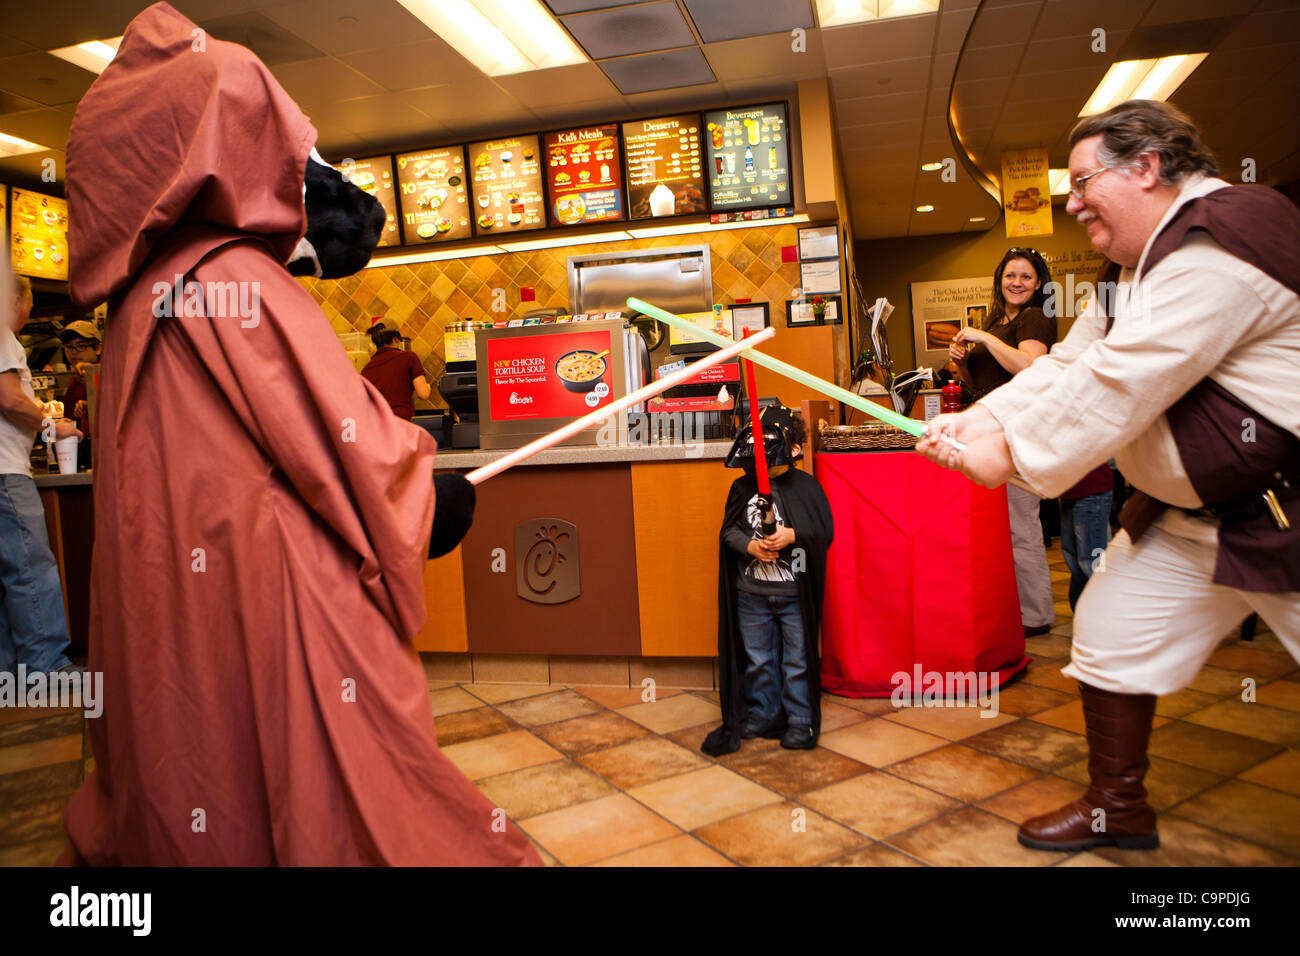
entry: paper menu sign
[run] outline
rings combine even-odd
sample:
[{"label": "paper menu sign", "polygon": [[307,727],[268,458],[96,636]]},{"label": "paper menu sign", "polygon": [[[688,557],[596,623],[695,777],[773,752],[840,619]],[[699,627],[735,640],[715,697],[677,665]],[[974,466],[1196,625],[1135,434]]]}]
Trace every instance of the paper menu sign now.
[{"label": "paper menu sign", "polygon": [[396,157],[400,210],[405,241],[409,245],[468,238],[472,235],[471,223],[472,215],[469,199],[463,147],[454,146],[401,154]]},{"label": "paper menu sign", "polygon": [[354,184],[378,200],[384,209],[386,222],[377,246],[401,246],[401,237],[398,224],[399,214],[392,159],[389,155],[348,161],[334,167]]},{"label": "paper menu sign", "polygon": [[65,199],[32,192],[14,187],[12,191],[11,240],[11,258],[13,269],[18,274],[64,281],[68,279],[67,241],[68,207]]},{"label": "paper menu sign", "polygon": [[549,199],[548,217],[551,226],[567,226],[623,219],[623,188],[617,124],[552,132],[545,137],[546,177]]},{"label": "paper menu sign", "polygon": [[539,139],[538,135],[524,135],[473,143],[468,146],[471,200],[475,234],[480,236],[544,228],[546,223]]},{"label": "paper menu sign", "polygon": [[710,203],[713,209],[741,209],[786,204],[792,201],[788,127],[785,104],[777,103],[762,106],[708,111],[703,116],[708,171]]},{"label": "paper menu sign", "polygon": [[622,123],[628,189],[629,218],[634,220],[706,212],[707,208],[704,190],[703,147],[699,113]]}]

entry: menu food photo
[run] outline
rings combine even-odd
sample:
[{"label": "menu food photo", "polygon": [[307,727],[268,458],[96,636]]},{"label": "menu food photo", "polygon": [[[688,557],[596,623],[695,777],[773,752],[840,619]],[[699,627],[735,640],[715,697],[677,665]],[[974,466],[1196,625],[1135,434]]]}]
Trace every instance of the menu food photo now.
[{"label": "menu food photo", "polygon": [[416,244],[467,238],[472,235],[471,219],[473,214],[469,199],[463,147],[454,146],[401,154],[396,157],[401,214],[406,244]]},{"label": "menu food photo", "polygon": [[549,219],[552,226],[568,226],[620,220],[624,217],[623,206],[622,170],[619,155],[617,125],[608,125],[554,132],[545,135],[546,177],[550,202]]},{"label": "menu food photo", "polygon": [[401,236],[398,224],[399,212],[393,172],[393,161],[389,155],[355,160],[346,160],[335,167],[354,184],[378,200],[385,211],[385,225],[377,246],[401,246]]},{"label": "menu food photo", "polygon": [[12,192],[11,243],[11,259],[13,270],[18,274],[64,281],[68,279],[67,242],[68,220],[68,207],[65,199],[14,188]]},{"label": "menu food photo", "polygon": [[704,190],[703,147],[701,140],[699,113],[623,123],[624,151],[628,183],[629,216],[632,220],[706,212],[707,208]]},{"label": "menu food photo", "polygon": [[468,148],[475,234],[481,235],[543,228],[546,224],[539,142],[537,134],[502,138],[470,144]]},{"label": "menu food photo", "polygon": [[778,103],[753,107],[709,111],[704,114],[705,141],[707,148],[710,203],[713,209],[744,209],[791,203],[791,181],[788,128],[785,104]]}]

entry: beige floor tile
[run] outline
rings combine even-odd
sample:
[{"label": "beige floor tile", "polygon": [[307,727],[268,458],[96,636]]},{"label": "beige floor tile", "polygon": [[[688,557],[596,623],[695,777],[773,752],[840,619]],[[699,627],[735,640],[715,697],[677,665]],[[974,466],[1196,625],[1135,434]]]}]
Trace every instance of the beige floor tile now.
[{"label": "beige floor tile", "polygon": [[827,701],[857,710],[868,716],[879,716],[893,712],[897,709],[893,704],[890,697],[858,698],[841,697],[829,694],[823,694],[823,702]]},{"label": "beige floor tile", "polygon": [[1265,679],[1273,679],[1290,673],[1296,669],[1296,662],[1287,653],[1277,653],[1256,648],[1240,643],[1220,647],[1210,658],[1207,664],[1245,673],[1255,677],[1260,683]]},{"label": "beige floor tile", "polygon": [[1017,763],[1024,764],[1042,771],[1049,771],[1085,758],[1087,754],[1086,741],[1082,736],[1029,720],[1021,720],[1016,723],[997,728],[965,740],[965,744],[974,749]]},{"label": "beige floor tile", "polygon": [[601,712],[604,708],[598,703],[572,690],[567,689],[496,704],[498,710],[507,717],[526,727],[533,727]]},{"label": "beige floor tile", "polygon": [[483,701],[459,687],[454,686],[439,690],[431,691],[429,697],[433,714],[435,718],[452,713],[479,708],[483,707]]},{"label": "beige floor tile", "polygon": [[820,864],[827,867],[922,867],[924,864],[890,847],[880,843]]},{"label": "beige floor tile", "polygon": [[684,834],[670,839],[598,861],[587,865],[599,867],[734,867],[735,864],[691,835]]},{"label": "beige floor tile", "polygon": [[876,771],[803,794],[800,801],[825,816],[875,839],[881,839],[929,820],[961,805],[956,801],[882,771]]},{"label": "beige floor tile", "polygon": [[1220,698],[1214,695],[1190,689],[1185,689],[1175,693],[1159,697],[1157,701],[1156,710],[1157,715],[1169,718],[1181,718],[1189,714],[1207,707],[1217,702]]},{"label": "beige floor tile", "polygon": [[1055,633],[1027,638],[1025,639],[1025,653],[1035,658],[1052,659],[1066,659],[1070,657],[1072,643],[1070,637]]},{"label": "beige floor tile", "polygon": [[0,867],[52,867],[67,845],[66,836],[59,836],[27,843],[0,847]]},{"label": "beige floor tile", "polygon": [[25,770],[0,775],[0,811],[30,803],[56,798],[69,799],[79,786],[83,778],[81,761],[73,761],[35,767]]},{"label": "beige floor tile", "polygon": [[823,735],[818,745],[874,767],[882,767],[945,745],[946,741],[942,738],[911,729],[883,719],[874,719]]},{"label": "beige floor tile", "polygon": [[80,736],[84,731],[85,719],[79,711],[66,712],[58,710],[15,708],[18,712],[26,714],[30,719],[0,724],[0,749],[61,737]]},{"label": "beige floor tile", "polygon": [[1297,866],[1296,859],[1275,850],[1259,846],[1236,837],[1174,816],[1161,816],[1158,822],[1160,847],[1154,850],[1121,850],[1114,847],[1099,847],[1089,851],[1107,860],[1126,866],[1152,867]]},{"label": "beige floor tile", "polygon": [[703,769],[674,776],[628,790],[628,794],[683,829],[689,831],[781,800],[777,794],[721,766],[712,766]]},{"label": "beige floor tile", "polygon": [[1054,810],[1077,799],[1084,789],[1076,782],[1051,775],[1045,775],[978,803],[981,808],[1004,818],[1018,825],[1028,819]]},{"label": "beige floor tile", "polygon": [[83,757],[83,735],[79,732],[74,735],[52,737],[0,748],[0,774],[6,774],[73,761],[81,761]]},{"label": "beige floor tile", "polygon": [[553,746],[567,754],[577,754],[618,745],[650,734],[646,728],[611,711],[604,712],[548,724],[536,728],[536,734]]},{"label": "beige floor tile", "polygon": [[456,744],[518,729],[517,725],[490,706],[483,706],[473,709],[445,714],[435,718],[435,729],[439,746],[443,748]]},{"label": "beige floor tile", "polygon": [[1203,668],[1189,685],[1190,689],[1220,697],[1227,696],[1240,696],[1248,678],[1260,682],[1257,677],[1241,671],[1231,670],[1219,667],[1208,666]]},{"label": "beige floor tile", "polygon": [[647,737],[607,749],[586,753],[577,757],[578,762],[602,776],[616,787],[626,790],[668,777],[708,766],[708,761],[702,756],[672,742],[658,737]]},{"label": "beige floor tile", "polygon": [[61,838],[64,833],[63,814],[68,796],[61,795],[48,799],[27,803],[12,807],[0,807],[0,848]]},{"label": "beige floor tile", "polygon": [[717,705],[701,699],[691,694],[682,694],[648,703],[637,704],[619,709],[620,714],[660,734],[668,733],[708,722],[721,723],[721,711]]},{"label": "beige floor tile", "polygon": [[678,829],[626,795],[620,793],[530,818],[520,823],[521,828],[533,837],[564,866],[578,866],[665,840],[681,833]]},{"label": "beige floor tile", "polygon": [[561,759],[563,755],[527,731],[521,730],[452,745],[443,749],[443,753],[472,781]]},{"label": "beige floor tile", "polygon": [[568,761],[554,761],[549,763],[497,775],[478,781],[477,787],[495,806],[503,809],[510,818],[518,820],[601,798],[615,792],[611,786],[595,774]]},{"label": "beige floor tile", "polygon": [[890,838],[887,842],[891,846],[923,861],[938,866],[1048,866],[1059,862],[1059,854],[1033,850],[1020,845],[1017,840],[1017,825],[992,814],[972,807],[967,807]]},{"label": "beige floor tile", "polygon": [[1001,713],[991,708],[967,706],[963,707],[916,707],[902,708],[882,718],[919,731],[935,735],[951,741],[964,739],[1016,721],[1016,716]]},{"label": "beige floor tile", "polygon": [[1036,722],[1044,724],[1078,735],[1086,735],[1086,728],[1081,699],[1076,699],[1034,715],[1030,719]]},{"label": "beige floor tile", "polygon": [[1173,808],[1170,814],[1233,834],[1256,843],[1297,857],[1296,863],[1300,866],[1300,797],[1237,780],[1229,780]]},{"label": "beige floor tile", "polygon": [[[1160,757],[1150,756],[1150,767],[1144,782],[1149,804],[1156,810],[1161,812],[1221,782],[1224,778],[1219,774]],[[1088,782],[1087,758],[1056,770],[1054,774],[1076,782],[1086,787]]]},{"label": "beige floor tile", "polygon": [[1257,687],[1257,701],[1262,704],[1290,711],[1300,711],[1300,684],[1284,680],[1279,680]]},{"label": "beige floor tile", "polygon": [[[622,688],[618,687],[576,686],[572,689],[611,709],[615,709],[647,702],[643,699],[646,691],[639,687]],[[655,698],[660,700],[683,693],[679,690],[667,688],[655,688],[654,692]]]},{"label": "beige floor tile", "polygon": [[868,715],[856,708],[846,706],[824,698],[821,704],[821,730],[822,734],[866,720]]},{"label": "beige floor tile", "polygon": [[1001,712],[1021,716],[1029,716],[1061,705],[1069,701],[1073,695],[1077,698],[1077,692],[1072,694],[1016,680],[1010,687],[1000,690],[999,697],[999,708]]},{"label": "beige floor tile", "polygon": [[901,762],[890,767],[890,772],[920,785],[965,802],[972,802],[1009,789],[1038,776],[1037,771],[994,756],[976,751],[966,746],[955,744]]},{"label": "beige floor tile", "polygon": [[1273,707],[1258,702],[1247,703],[1235,698],[1228,698],[1183,718],[1190,723],[1226,731],[1290,747],[1300,746],[1300,713]]},{"label": "beige floor tile", "polygon": [[731,859],[748,866],[808,866],[841,856],[867,842],[861,835],[802,806],[783,802],[700,828],[695,835]]},{"label": "beige floor tile", "polygon": [[765,787],[791,798],[805,791],[825,786],[866,772],[870,769],[863,763],[821,746],[808,750],[799,751],[782,748],[776,740],[745,740],[739,752],[721,758],[719,762]]},{"label": "beige floor tile", "polygon": [[1022,680],[1028,683],[1069,694],[1078,694],[1078,683],[1075,679],[1064,676],[1059,670],[1068,662],[1060,659],[1060,661],[1036,661],[1030,665],[1028,671]]},{"label": "beige floor tile", "polygon": [[1280,752],[1280,745],[1233,733],[1180,721],[1152,731],[1149,753],[1153,756],[1163,757],[1226,776],[1234,775]]},{"label": "beige floor tile", "polygon": [[486,704],[496,704],[549,693],[562,688],[542,683],[474,683],[462,685],[464,689]]},{"label": "beige floor tile", "polygon": [[1274,788],[1296,796],[1300,796],[1300,750],[1286,750],[1280,754],[1239,774],[1237,779]]}]

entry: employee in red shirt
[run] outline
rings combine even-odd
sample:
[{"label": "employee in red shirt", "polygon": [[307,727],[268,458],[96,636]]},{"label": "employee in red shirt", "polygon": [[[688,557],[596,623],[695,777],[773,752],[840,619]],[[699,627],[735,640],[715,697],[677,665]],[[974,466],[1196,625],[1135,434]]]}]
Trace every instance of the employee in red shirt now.
[{"label": "employee in red shirt", "polygon": [[427,400],[431,394],[431,387],[427,380],[423,366],[415,354],[404,350],[395,345],[401,336],[397,330],[388,328],[381,322],[372,326],[369,333],[378,350],[362,371],[362,375],[380,391],[397,415],[409,421],[414,417],[412,390],[421,400]]}]

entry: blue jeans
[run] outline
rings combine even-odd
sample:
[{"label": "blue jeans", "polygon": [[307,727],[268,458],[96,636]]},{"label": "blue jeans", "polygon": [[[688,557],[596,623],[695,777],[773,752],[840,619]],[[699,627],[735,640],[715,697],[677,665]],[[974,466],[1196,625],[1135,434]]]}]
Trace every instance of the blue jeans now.
[{"label": "blue jeans", "polygon": [[57,565],[50,549],[41,502],[33,478],[24,474],[1,474],[0,479],[0,672],[16,673],[18,662],[24,664],[29,673],[55,670],[70,663],[65,654],[69,641]]},{"label": "blue jeans", "polygon": [[1061,549],[1071,576],[1068,599],[1072,610],[1108,544],[1110,536],[1109,517],[1113,492],[1108,491],[1075,499],[1061,499]]},{"label": "blue jeans", "polygon": [[798,596],[768,596],[738,591],[738,621],[748,658],[745,680],[745,693],[750,717],[764,721],[774,719],[783,705],[788,722],[792,724],[811,725],[812,715],[807,646]]}]

